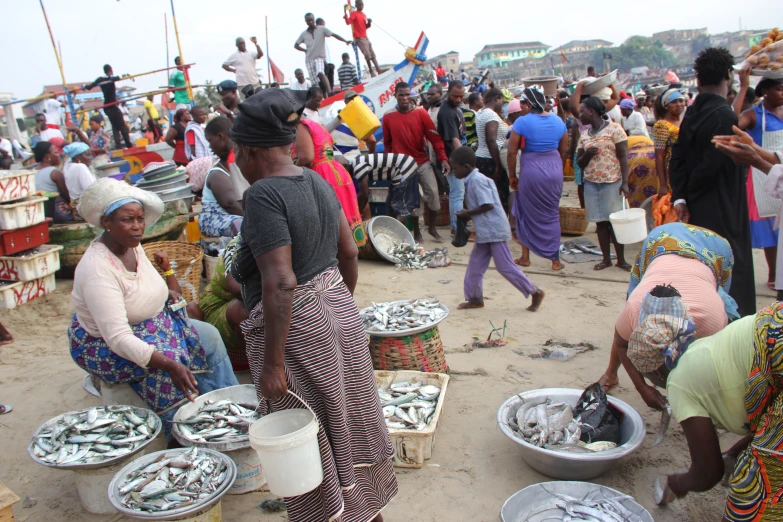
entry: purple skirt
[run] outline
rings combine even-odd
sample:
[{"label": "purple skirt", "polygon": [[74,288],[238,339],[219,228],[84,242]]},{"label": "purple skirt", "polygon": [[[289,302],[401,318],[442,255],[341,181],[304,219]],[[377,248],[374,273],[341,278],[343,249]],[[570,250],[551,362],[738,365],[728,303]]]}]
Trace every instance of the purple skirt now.
[{"label": "purple skirt", "polygon": [[517,239],[539,257],[551,260],[559,260],[560,234],[559,205],[563,188],[563,167],[560,155],[557,150],[539,153],[523,152],[521,156],[519,183],[512,209],[512,214],[516,219],[516,231]]}]

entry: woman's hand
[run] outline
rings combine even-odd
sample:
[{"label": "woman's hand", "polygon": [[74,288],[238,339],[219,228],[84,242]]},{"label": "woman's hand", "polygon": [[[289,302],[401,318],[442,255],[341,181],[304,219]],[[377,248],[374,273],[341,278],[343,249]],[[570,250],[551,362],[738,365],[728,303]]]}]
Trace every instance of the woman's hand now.
[{"label": "woman's hand", "polygon": [[668,188],[665,184],[660,186],[657,193],[659,197],[662,197],[668,194],[669,192]]},{"label": "woman's hand", "polygon": [[178,390],[185,394],[186,398],[190,401],[193,402],[198,393],[196,386],[197,382],[192,372],[186,367],[180,363],[172,360],[173,365],[167,370],[171,378],[173,383]]},{"label": "woman's hand", "polygon": [[736,145],[738,142],[752,147],[754,144],[753,138],[746,132],[735,126],[731,127],[735,135],[715,136],[712,139],[712,143],[716,145],[722,144],[725,145]]},{"label": "woman's hand", "polygon": [[518,183],[519,181],[517,177],[511,174],[510,179],[510,188],[513,192],[518,190]]},{"label": "woman's hand", "polygon": [[169,293],[169,299],[172,303],[176,303],[184,299],[180,292],[176,290],[170,288]]},{"label": "woman's hand", "polygon": [[621,195],[627,198],[630,194],[630,190],[629,186],[627,182],[623,182],[620,187],[619,190],[620,195]]},{"label": "woman's hand", "polygon": [[738,74],[740,84],[740,88],[745,88],[749,87],[749,79],[752,72],[752,67],[746,66],[739,71]]},{"label": "woman's hand", "polygon": [[288,393],[285,371],[283,367],[273,367],[264,363],[261,376],[261,391],[263,397],[273,402],[279,401],[284,396]]},{"label": "woman's hand", "polygon": [[667,399],[653,386],[645,385],[646,386],[638,391],[647,406],[661,412],[666,406]]},{"label": "woman's hand", "polygon": [[167,271],[171,269],[170,263],[166,253],[161,251],[153,253],[153,257],[156,264],[163,272]]}]

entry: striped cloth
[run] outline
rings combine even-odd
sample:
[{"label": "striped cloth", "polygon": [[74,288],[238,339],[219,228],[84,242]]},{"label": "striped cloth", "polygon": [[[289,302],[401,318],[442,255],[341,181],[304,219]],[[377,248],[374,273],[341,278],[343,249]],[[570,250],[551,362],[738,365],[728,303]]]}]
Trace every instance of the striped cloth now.
[{"label": "striped cloth", "polygon": [[343,63],[337,70],[341,88],[342,90],[348,89],[360,83],[357,73],[356,67],[349,62],[347,63]]},{"label": "striped cloth", "polygon": [[[367,340],[356,305],[335,266],[321,273],[308,282],[298,286],[294,292],[290,328],[285,347],[285,370],[288,389],[302,398],[315,412],[321,427],[318,438],[324,475],[323,484],[309,493],[284,499],[290,521],[321,522],[325,521],[366,522],[374,518],[397,493],[397,484],[391,461],[393,451],[378,398]],[[276,411],[304,407],[293,395],[289,394],[276,403],[267,402],[260,394],[260,378],[263,365],[265,344],[263,303],[258,303],[242,326],[251,370],[260,401],[259,412],[264,415]]]},{"label": "striped cloth", "polygon": [[374,153],[359,156],[352,161],[353,173],[355,179],[360,180],[365,176],[369,176],[369,181],[387,181],[394,185],[403,182],[412,174],[416,172],[417,164],[414,158],[403,154],[383,153]]}]

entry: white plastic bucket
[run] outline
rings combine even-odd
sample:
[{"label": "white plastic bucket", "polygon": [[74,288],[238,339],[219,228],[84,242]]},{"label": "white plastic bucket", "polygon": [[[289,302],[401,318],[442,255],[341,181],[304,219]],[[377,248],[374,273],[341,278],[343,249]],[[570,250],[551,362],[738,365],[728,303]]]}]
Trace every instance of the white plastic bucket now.
[{"label": "white plastic bucket", "polygon": [[95,514],[116,514],[117,512],[112,505],[107,494],[109,484],[115,476],[128,462],[124,460],[119,463],[107,467],[74,471],[74,480],[81,502],[83,508],[90,513]]},{"label": "white plastic bucket", "polygon": [[224,451],[224,453],[232,459],[236,465],[237,469],[237,475],[235,481],[229,489],[227,494],[232,495],[244,494],[261,489],[267,483],[262,469],[262,465],[257,451],[252,448],[245,448],[232,451]]},{"label": "white plastic bucket", "polygon": [[627,201],[623,196],[623,210],[610,214],[609,218],[614,231],[615,237],[620,244],[632,244],[640,242],[646,238],[648,233],[646,221],[646,214],[644,209],[638,208],[628,208]]},{"label": "white plastic bucket", "polygon": [[[271,413],[254,422],[249,428],[249,439],[252,448],[257,451],[269,489],[275,495],[286,497],[301,495],[317,488],[323,482],[323,471],[317,436],[319,425],[314,412],[309,409],[292,409]],[[303,403],[298,396],[294,395]]]}]

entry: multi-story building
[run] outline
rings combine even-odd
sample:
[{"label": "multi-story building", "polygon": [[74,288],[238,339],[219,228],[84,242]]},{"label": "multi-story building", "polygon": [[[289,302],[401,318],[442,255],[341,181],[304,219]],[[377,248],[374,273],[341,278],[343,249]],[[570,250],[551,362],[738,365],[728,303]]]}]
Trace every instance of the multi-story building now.
[{"label": "multi-story building", "polygon": [[550,46],[537,41],[533,42],[525,42],[485,45],[476,55],[476,61],[480,69],[489,67],[494,68],[507,67],[510,61],[526,58],[542,57],[546,55]]},{"label": "multi-story building", "polygon": [[566,54],[579,52],[590,51],[600,48],[606,47],[610,47],[614,44],[605,40],[599,39],[593,39],[589,40],[573,40],[554,49],[548,50],[552,54]]},{"label": "multi-story building", "polygon": [[426,61],[426,65],[431,68],[436,67],[439,62],[443,65],[447,72],[451,71],[458,76],[460,67],[459,53],[455,51],[451,51],[431,58]]},{"label": "multi-story building", "polygon": [[686,29],[680,30],[674,29],[656,33],[653,33],[652,37],[652,41],[660,41],[665,44],[672,42],[676,42],[686,40],[692,40],[701,35],[708,35],[707,28],[701,28],[699,29]]}]

